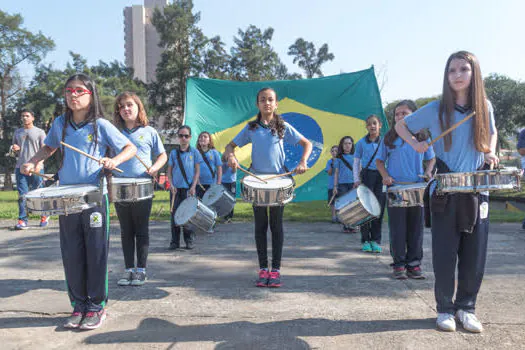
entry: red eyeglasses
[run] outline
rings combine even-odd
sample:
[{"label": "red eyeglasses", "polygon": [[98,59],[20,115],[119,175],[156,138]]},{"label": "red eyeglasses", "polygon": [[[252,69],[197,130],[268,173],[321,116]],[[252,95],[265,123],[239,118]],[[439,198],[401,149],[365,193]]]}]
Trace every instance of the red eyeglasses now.
[{"label": "red eyeglasses", "polygon": [[72,95],[81,96],[87,94],[91,95],[92,93],[90,90],[79,87],[75,88],[65,88],[65,94],[68,95]]}]

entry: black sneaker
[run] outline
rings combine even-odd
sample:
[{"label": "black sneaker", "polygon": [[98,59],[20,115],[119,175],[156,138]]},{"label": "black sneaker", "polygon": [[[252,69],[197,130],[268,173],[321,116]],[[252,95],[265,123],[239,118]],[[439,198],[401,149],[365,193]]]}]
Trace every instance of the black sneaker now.
[{"label": "black sneaker", "polygon": [[424,279],[426,278],[421,269],[419,266],[418,266],[411,268],[409,267],[407,270],[407,274],[408,278],[415,279]]},{"label": "black sneaker", "polygon": [[132,278],[132,272],[130,271],[125,271],[117,282],[118,285],[121,286],[128,286],[131,284]]},{"label": "black sneaker", "polygon": [[79,328],[82,321],[84,315],[80,312],[73,312],[66,320],[66,321],[63,326],[66,328],[72,329],[76,329]]},{"label": "black sneaker", "polygon": [[186,242],[186,249],[191,250],[195,247],[193,246],[195,246],[193,241],[190,241]]},{"label": "black sneaker", "polygon": [[180,245],[174,242],[171,242],[168,248],[168,250],[175,250],[180,248]]},{"label": "black sneaker", "polygon": [[106,317],[106,314],[105,309],[100,310],[102,311],[96,312],[88,312],[86,313],[84,318],[80,324],[80,329],[85,330],[89,330],[99,328],[102,324]]},{"label": "black sneaker", "polygon": [[134,286],[140,286],[144,284],[145,284],[146,278],[147,280],[145,272],[135,272],[132,274],[131,285]]},{"label": "black sneaker", "polygon": [[403,280],[407,279],[407,275],[406,270],[404,267],[394,267],[393,270],[393,275],[392,273],[393,278],[401,280]]}]

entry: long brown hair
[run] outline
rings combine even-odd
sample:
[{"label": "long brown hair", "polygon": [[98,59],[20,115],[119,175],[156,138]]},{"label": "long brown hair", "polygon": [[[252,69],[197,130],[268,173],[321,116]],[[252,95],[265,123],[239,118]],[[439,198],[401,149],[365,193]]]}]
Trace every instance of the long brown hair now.
[{"label": "long brown hair", "polygon": [[[343,149],[344,142],[346,139],[350,139],[352,142],[352,147],[349,153],[353,155],[355,152],[355,146],[354,139],[350,136],[345,136],[341,138],[338,146],[335,146],[339,149],[338,150],[337,158],[342,158],[344,153],[344,147]],[[334,147],[333,145],[332,149]]]},{"label": "long brown hair", "polygon": [[[285,126],[283,118],[278,114],[274,112],[274,116],[268,125],[268,126],[271,131],[272,135],[278,135],[279,139],[284,139]],[[256,120],[249,123],[250,130],[255,130],[260,125],[261,115],[260,110],[257,115]],[[256,102],[258,105],[258,99],[260,94],[265,91],[272,91],[275,95],[276,100],[278,99],[277,94],[274,89],[267,87],[258,91],[256,98]]]},{"label": "long brown hair", "polygon": [[138,107],[138,111],[137,122],[142,126],[147,126],[149,123],[145,109],[143,104],[137,94],[130,92],[124,92],[117,96],[114,104],[114,108],[113,119],[114,123],[119,130],[125,128],[125,122],[120,114],[120,110],[121,106],[120,103],[125,99],[130,98],[136,103]]},{"label": "long brown hair", "polygon": [[[391,127],[384,137],[384,144],[391,149],[395,149],[394,142],[399,137],[395,129],[395,123],[396,125],[395,116],[396,110],[398,107],[405,106],[413,113],[418,109],[414,101],[408,99],[400,101],[396,104],[393,110],[393,113]],[[422,130],[417,133],[411,135],[415,136],[418,141],[424,141],[428,139],[429,135],[426,130]],[[404,140],[401,141],[404,143]]]},{"label": "long brown hair", "polygon": [[200,133],[197,140],[197,149],[202,153],[203,151],[201,146],[199,142],[200,137],[204,134],[207,134],[209,138],[210,141],[209,142],[208,149],[215,149],[214,143],[210,133],[206,131],[204,131]]},{"label": "long brown hair", "polygon": [[[456,101],[454,92],[450,86],[448,77],[448,73],[450,64],[453,59],[462,59],[466,61],[471,65],[472,73],[468,96],[468,103],[474,112],[476,113],[472,119],[472,132],[474,136],[474,144],[477,150],[481,152],[485,152],[489,151],[489,115],[486,94],[478,60],[474,54],[466,51],[460,51],[450,55],[447,61],[444,73],[443,92],[439,107],[439,117],[441,130],[444,131],[450,128],[452,124],[452,115],[454,111]],[[448,152],[452,144],[452,134],[450,133],[444,137],[445,152]]]}]

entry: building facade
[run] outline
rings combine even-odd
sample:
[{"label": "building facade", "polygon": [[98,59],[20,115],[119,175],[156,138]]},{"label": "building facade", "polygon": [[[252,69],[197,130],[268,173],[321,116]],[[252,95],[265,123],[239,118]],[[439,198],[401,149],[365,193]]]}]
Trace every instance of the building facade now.
[{"label": "building facade", "polygon": [[155,82],[155,73],[157,65],[160,61],[163,49],[158,45],[159,41],[159,36],[155,28],[151,22],[155,7],[161,9],[168,5],[168,0],[144,0],[144,5],[134,5],[129,7],[125,7],[123,13],[124,13],[125,57],[125,65],[134,69],[134,77],[146,83]]}]

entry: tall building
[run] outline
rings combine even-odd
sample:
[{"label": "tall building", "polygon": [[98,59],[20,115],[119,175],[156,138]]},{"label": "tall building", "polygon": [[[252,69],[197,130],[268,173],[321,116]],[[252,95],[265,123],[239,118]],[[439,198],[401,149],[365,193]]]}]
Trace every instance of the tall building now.
[{"label": "tall building", "polygon": [[159,36],[155,28],[151,22],[153,14],[155,8],[163,9],[168,4],[168,0],[144,0],[144,5],[134,5],[129,7],[125,7],[123,13],[124,13],[125,55],[125,65],[134,69],[134,77],[139,79],[144,82],[149,83],[155,80],[155,72],[157,65],[160,61],[162,52],[162,48],[158,46],[159,40]]}]

